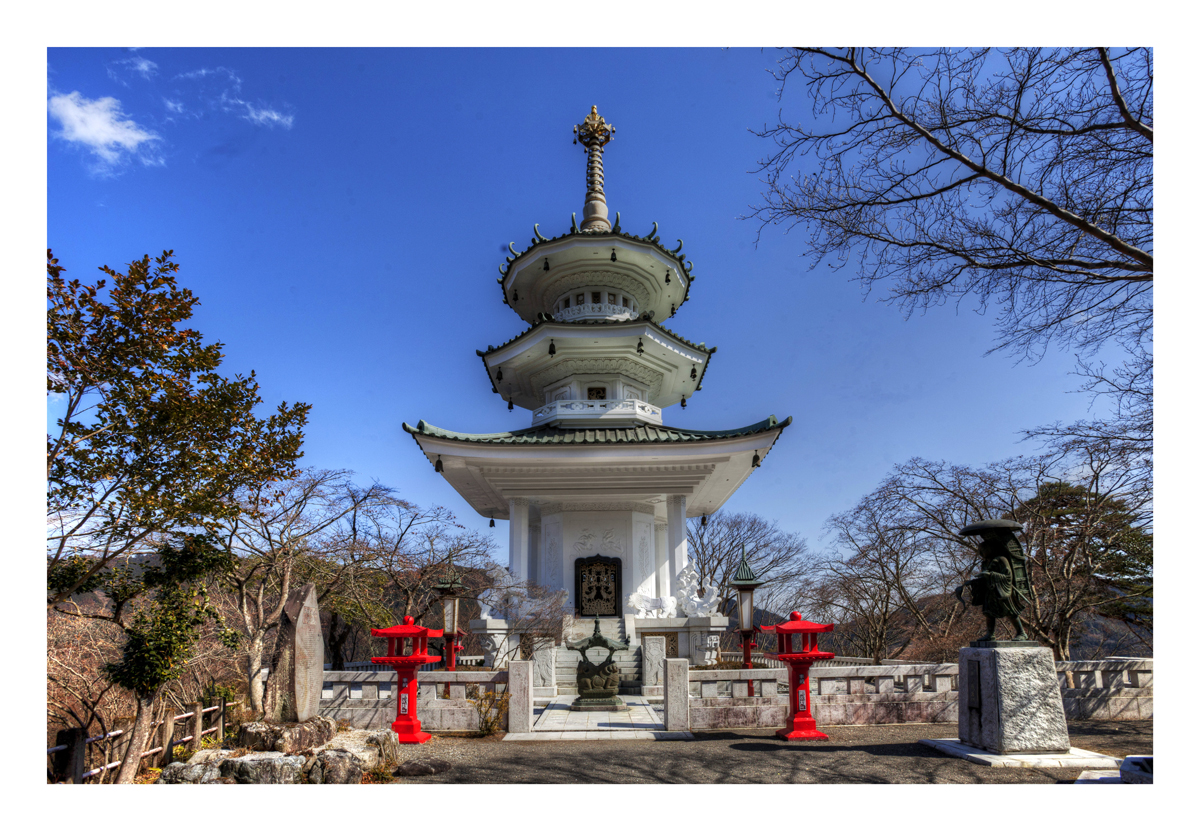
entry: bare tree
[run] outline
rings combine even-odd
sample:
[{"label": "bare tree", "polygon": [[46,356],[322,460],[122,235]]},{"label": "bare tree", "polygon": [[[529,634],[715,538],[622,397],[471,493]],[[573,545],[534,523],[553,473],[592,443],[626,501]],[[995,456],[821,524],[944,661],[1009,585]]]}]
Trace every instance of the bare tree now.
[{"label": "bare tree", "polygon": [[720,598],[718,610],[736,609],[737,590],[729,584],[740,564],[743,548],[751,568],[764,584],[755,594],[757,608],[783,612],[785,601],[791,599],[791,592],[784,588],[803,576],[811,561],[806,541],[797,534],[782,531],[776,522],[748,512],[731,514],[719,511],[707,517],[707,523],[695,517],[687,522],[688,550],[689,560],[697,570],[705,598],[710,590]]},{"label": "bare tree", "polygon": [[1131,621],[1143,630],[1151,627],[1152,539],[1147,532],[1148,503],[1133,501],[1128,494],[1129,473],[1092,448],[1087,454],[1018,457],[978,468],[914,459],[900,465],[851,511],[831,518],[829,525],[835,536],[814,595],[823,608],[840,615],[840,621],[876,659],[902,653],[935,656],[961,637],[963,621],[978,625],[973,613],[959,614],[950,606],[949,588],[964,582],[978,566],[972,542],[956,534],[965,525],[985,518],[1008,517],[1022,522],[1026,529],[1019,537],[1026,552],[1032,594],[1022,617],[1030,634],[1053,649],[1058,660],[1068,660],[1082,624],[1100,615]]},{"label": "bare tree", "polygon": [[[1111,404],[1112,414],[1026,431],[1061,452],[1093,446],[1137,475],[1148,490],[1152,471],[1153,57],[1151,49],[1101,49],[916,49],[810,48],[786,50],[775,73],[781,102],[788,82],[803,82],[812,118],[801,120],[780,110],[779,123],[756,133],[776,147],[761,163],[766,191],[754,215],[765,224],[802,225],[809,231],[811,264],[839,268],[851,262],[864,290],[879,288],[907,314],[941,304],[969,302],[997,312],[997,349],[1037,360],[1049,346],[1076,350],[1085,390]],[[1105,344],[1119,345],[1127,353],[1123,366],[1109,367],[1090,359]]]},{"label": "bare tree", "polygon": [[[815,126],[784,120],[758,134],[773,140],[777,150],[762,162],[768,188],[756,215],[765,223],[808,224],[814,265],[831,254],[845,263],[853,254],[864,286],[888,283],[889,297],[910,311],[973,295],[981,305],[1000,306],[999,348],[1036,353],[1052,340],[1090,350],[1111,339],[1137,345],[1150,335],[1153,262],[1153,67],[1151,50],[1065,49],[788,49],[776,73],[781,95],[794,75],[804,80]],[[800,157],[807,161],[799,171],[791,169]]]},{"label": "bare tree", "polygon": [[360,559],[366,515],[396,501],[387,489],[375,483],[363,489],[353,484],[347,471],[309,470],[288,481],[265,484],[239,494],[240,512],[217,525],[224,545],[237,556],[237,568],[222,578],[237,612],[229,616],[244,637],[250,707],[255,713],[263,711],[263,687],[261,673],[269,638],[281,623],[284,604],[294,583],[294,574],[299,564],[304,563],[311,572],[320,570],[325,578],[319,591],[328,592]]}]

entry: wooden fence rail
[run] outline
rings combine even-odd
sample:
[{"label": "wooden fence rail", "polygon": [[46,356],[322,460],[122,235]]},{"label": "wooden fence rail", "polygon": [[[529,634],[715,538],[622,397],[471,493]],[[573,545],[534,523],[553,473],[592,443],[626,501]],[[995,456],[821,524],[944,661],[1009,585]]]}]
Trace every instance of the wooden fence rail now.
[{"label": "wooden fence rail", "polygon": [[[158,745],[139,754],[139,762],[150,757],[152,765],[162,768],[171,763],[175,746],[185,745],[193,753],[199,750],[204,736],[215,733],[218,740],[224,741],[227,709],[230,703],[221,698],[217,704],[203,709],[200,702],[189,703],[187,712],[177,714],[168,708],[163,719],[150,723],[151,732],[158,727],[158,735],[150,740]],[[131,733],[131,726],[100,735],[88,737],[84,728],[71,728],[59,731],[56,737],[59,743],[46,749],[52,765],[47,777],[54,782],[80,784],[89,778],[120,765],[122,759],[85,771],[88,746],[94,742],[120,737]],[[185,722],[183,729],[187,734],[181,738],[175,738],[177,722]],[[204,727],[205,715],[209,715],[209,727]]]}]

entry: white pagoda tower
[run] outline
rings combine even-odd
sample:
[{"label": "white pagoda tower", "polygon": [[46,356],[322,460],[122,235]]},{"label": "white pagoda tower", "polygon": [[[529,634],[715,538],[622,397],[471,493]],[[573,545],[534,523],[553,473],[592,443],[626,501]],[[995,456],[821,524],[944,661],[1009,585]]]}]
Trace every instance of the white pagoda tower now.
[{"label": "white pagoda tower", "polygon": [[712,615],[711,603],[687,603],[689,574],[685,518],[710,514],[719,509],[762,461],[791,419],[770,417],[746,427],[712,432],[664,426],[662,409],[685,403],[701,386],[716,348],[687,340],[663,326],[688,300],[694,279],[680,244],[671,251],[660,243],[656,226],[647,236],[633,236],[610,222],[603,187],[602,152],[615,130],[593,109],[574,132],[587,151],[587,190],[582,221],[560,237],[547,238],[537,229],[525,251],[512,250],[498,280],[504,301],[529,327],[509,341],[478,352],[493,390],[513,407],[532,411],[532,426],[509,432],[467,435],[420,422],[403,425],[438,472],[481,515],[509,521],[509,570],[515,579],[567,591],[569,605],[590,635],[593,616],[621,619],[620,633],[634,640],[646,633],[677,634],[669,650],[700,663],[696,635],[724,630],[726,619]]}]

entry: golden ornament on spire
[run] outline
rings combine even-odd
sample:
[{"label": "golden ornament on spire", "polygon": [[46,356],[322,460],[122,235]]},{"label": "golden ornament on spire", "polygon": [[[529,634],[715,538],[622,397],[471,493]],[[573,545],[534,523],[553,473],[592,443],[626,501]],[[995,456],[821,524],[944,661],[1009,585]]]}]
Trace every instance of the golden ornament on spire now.
[{"label": "golden ornament on spire", "polygon": [[576,136],[575,142],[581,143],[587,148],[594,146],[602,147],[611,140],[615,131],[615,127],[605,122],[604,118],[598,115],[597,106],[593,105],[590,113],[585,118],[583,124],[575,125],[573,129]]}]

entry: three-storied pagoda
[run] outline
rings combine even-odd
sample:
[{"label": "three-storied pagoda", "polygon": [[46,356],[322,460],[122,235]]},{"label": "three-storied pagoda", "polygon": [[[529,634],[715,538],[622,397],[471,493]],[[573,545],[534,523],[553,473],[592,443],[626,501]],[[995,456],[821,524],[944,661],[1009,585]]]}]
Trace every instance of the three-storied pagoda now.
[{"label": "three-storied pagoda", "polygon": [[[710,514],[720,508],[761,462],[790,420],[770,417],[746,427],[712,432],[664,426],[662,409],[685,402],[700,388],[716,348],[687,340],[663,326],[688,300],[695,277],[680,244],[671,251],[661,244],[656,228],[639,238],[609,221],[603,185],[602,152],[615,130],[593,109],[574,133],[587,152],[587,190],[582,221],[560,237],[546,238],[535,225],[530,247],[508,258],[499,281],[504,302],[530,326],[508,342],[479,352],[493,390],[513,406],[533,411],[530,428],[486,434],[458,433],[425,423],[404,424],[432,465],[480,515],[509,520],[509,568],[514,578],[565,591],[577,616],[687,617],[685,597],[671,604],[688,580],[685,518]],[[665,620],[638,629],[662,629]]]}]

